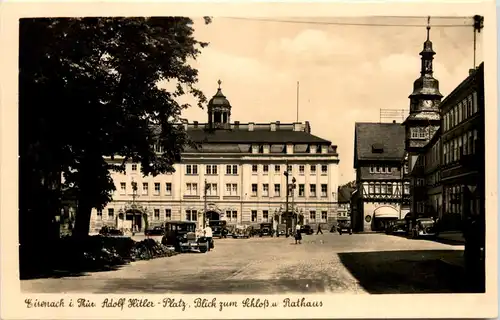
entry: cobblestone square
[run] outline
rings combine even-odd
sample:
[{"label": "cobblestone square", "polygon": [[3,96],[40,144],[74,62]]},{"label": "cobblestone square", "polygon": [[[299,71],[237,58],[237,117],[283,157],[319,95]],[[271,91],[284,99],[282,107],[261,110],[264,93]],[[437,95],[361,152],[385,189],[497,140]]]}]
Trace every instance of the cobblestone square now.
[{"label": "cobblestone square", "polygon": [[365,234],[343,235],[326,233],[318,235],[303,236],[302,244],[296,245],[292,238],[285,238],[215,239],[215,249],[207,253],[188,253],[166,258],[134,262],[115,271],[89,273],[83,276],[52,279],[25,280],[21,282],[22,290],[26,292],[49,293],[186,293],[252,293],[271,294],[294,293],[428,293],[461,292],[456,280],[462,271],[460,264],[464,246],[443,244],[428,240],[414,240],[382,234]]}]

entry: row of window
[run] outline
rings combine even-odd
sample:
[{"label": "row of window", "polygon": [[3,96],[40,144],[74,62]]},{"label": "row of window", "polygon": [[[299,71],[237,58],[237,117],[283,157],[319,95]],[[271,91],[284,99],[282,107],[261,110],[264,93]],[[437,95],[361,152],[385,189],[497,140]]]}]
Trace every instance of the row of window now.
[{"label": "row of window", "polygon": [[392,173],[393,168],[392,167],[384,166],[372,166],[369,168],[369,172],[372,173],[388,173],[386,174]]},{"label": "row of window", "polygon": [[[153,212],[153,218],[156,220],[170,220],[172,216],[172,214],[171,209],[165,209],[164,214],[166,215],[162,218],[160,214],[160,209],[154,209]],[[109,208],[107,209],[108,219],[114,219],[115,215],[114,208]],[[102,209],[98,209],[97,212],[97,217],[98,219],[102,219],[103,213]]]},{"label": "row of window", "polygon": [[[199,165],[186,165],[185,174],[188,175],[199,175]],[[218,175],[218,165],[205,165],[205,175]],[[238,175],[238,165],[225,165],[225,175]],[[269,173],[271,165],[260,165],[263,173]],[[274,174],[281,174],[281,165],[274,165]],[[298,174],[305,174],[305,165],[298,165]],[[322,174],[327,174],[328,170],[328,165],[321,165],[320,169]],[[311,174],[316,174],[317,170],[317,165],[310,165],[309,168]],[[258,173],[259,165],[252,165],[252,173]],[[136,163],[131,165],[132,171],[137,171],[138,167]],[[291,173],[293,172],[293,165],[288,165],[287,171]]]},{"label": "row of window", "polygon": [[426,165],[432,165],[440,163],[440,158],[439,160],[440,152],[439,143],[435,143],[427,153],[425,156],[424,160]]},{"label": "row of window", "polygon": [[448,164],[459,160],[464,155],[476,154],[477,150],[478,131],[475,129],[470,131],[466,132],[462,135],[444,143],[443,144],[443,150],[444,164]]},{"label": "row of window", "polygon": [[[185,195],[196,196],[200,195],[198,183],[186,183]],[[238,185],[234,183],[226,183],[225,194],[227,196],[238,196]],[[219,195],[217,183],[206,183],[207,192],[207,196],[217,196]],[[270,196],[269,184],[262,184],[261,187],[260,196],[266,197]],[[317,197],[317,184],[309,184],[309,197]],[[258,184],[251,184],[251,196],[259,196],[259,191]],[[165,183],[165,191],[164,195],[168,196],[172,196],[172,183]],[[274,184],[274,197],[281,197],[281,184]],[[298,197],[305,197],[305,184],[298,184]],[[321,197],[327,197],[328,193],[328,188],[327,184],[321,184],[320,188],[321,192]],[[142,195],[149,196],[149,183],[142,183]],[[154,195],[161,195],[161,187],[160,183],[154,183]],[[127,191],[126,184],[125,182],[120,182],[120,194],[125,195]],[[292,195],[291,191],[289,191],[289,195]]]},{"label": "row of window", "polygon": [[[268,222],[271,218],[268,210],[262,210],[262,214],[259,216],[257,210],[251,210],[251,222]],[[172,220],[172,213],[171,209],[164,209],[164,216],[161,216],[160,209],[153,209],[153,216],[154,220]],[[326,222],[327,220],[327,211],[321,211],[321,215],[317,217],[316,211],[312,210],[309,213],[309,220],[316,221],[319,217],[321,221]],[[186,210],[185,219],[188,221],[197,221],[199,212],[196,210]],[[231,221],[236,221],[238,218],[238,212],[235,210],[226,210],[226,220]],[[108,219],[114,219],[114,209],[109,207],[108,212]],[[103,214],[102,210],[97,210],[97,218],[101,220]]]},{"label": "row of window", "polygon": [[441,180],[440,171],[436,171],[431,174],[429,174],[426,178],[426,184],[429,186],[433,186],[439,184],[440,180]]},{"label": "row of window", "polygon": [[[317,165],[309,165],[309,170],[311,174],[316,174],[317,170]],[[269,172],[270,166],[271,165],[261,165],[262,169],[262,171],[264,174]],[[304,174],[305,172],[305,165],[298,165],[298,173],[300,174]],[[325,175],[328,171],[328,166],[326,165],[321,165],[321,173]],[[257,173],[259,172],[259,165],[252,165],[252,173],[256,174]],[[275,174],[281,174],[280,167],[282,166],[278,165],[274,165],[274,170]],[[292,164],[287,166],[287,170],[290,174],[291,173],[293,172],[293,168]]]},{"label": "row of window", "polygon": [[[368,195],[385,195],[387,196],[394,195],[395,191],[396,188],[397,190],[397,186],[392,183],[376,182],[372,182],[368,184]],[[404,187],[404,194],[410,194],[409,184],[405,184]]]},{"label": "row of window", "polygon": [[466,120],[478,112],[477,95],[476,91],[470,95],[462,101],[458,103],[445,114],[443,118],[443,123],[444,131],[447,131],[453,128],[462,122]]},{"label": "row of window", "polygon": [[[317,184],[309,184],[309,197],[317,197]],[[269,184],[262,184],[261,193],[260,191],[260,196],[265,197],[269,197]],[[305,197],[305,184],[298,184],[298,197]],[[327,197],[328,193],[328,188],[327,184],[321,184],[320,188],[321,192],[321,197]],[[255,197],[259,196],[258,188],[258,184],[252,184],[251,189],[251,196]],[[274,184],[274,196],[278,198],[281,194],[281,184]],[[288,189],[288,195],[292,195],[292,189]]]},{"label": "row of window", "polygon": [[414,139],[430,139],[435,132],[435,129],[431,126],[427,126],[429,127],[418,127],[410,128],[411,138]]}]

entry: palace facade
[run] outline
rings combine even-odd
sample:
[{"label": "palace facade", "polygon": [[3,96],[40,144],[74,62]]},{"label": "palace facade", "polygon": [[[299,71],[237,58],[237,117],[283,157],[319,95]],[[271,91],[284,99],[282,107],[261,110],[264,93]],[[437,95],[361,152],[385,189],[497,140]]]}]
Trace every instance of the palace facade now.
[{"label": "palace facade", "polygon": [[[329,141],[313,135],[309,123],[282,123],[278,121],[269,123],[247,123],[231,122],[231,105],[222,92],[219,81],[219,88],[208,104],[208,123],[186,122],[182,123],[190,138],[200,146],[186,147],[179,162],[174,165],[175,173],[143,177],[138,163],[127,163],[125,173],[112,172],[112,176],[116,189],[113,199],[103,210],[93,209],[91,219],[91,232],[97,231],[104,225],[120,228],[141,231],[152,226],[159,225],[168,220],[203,221],[203,218],[227,220],[228,225],[244,224],[249,225],[265,222],[286,223],[286,191],[289,189],[289,212],[294,212],[300,217],[300,221],[314,226],[319,223],[334,224],[337,217],[337,198],[339,157],[336,146]],[[294,188],[287,188],[285,170],[289,173],[289,186],[295,180]]]}]

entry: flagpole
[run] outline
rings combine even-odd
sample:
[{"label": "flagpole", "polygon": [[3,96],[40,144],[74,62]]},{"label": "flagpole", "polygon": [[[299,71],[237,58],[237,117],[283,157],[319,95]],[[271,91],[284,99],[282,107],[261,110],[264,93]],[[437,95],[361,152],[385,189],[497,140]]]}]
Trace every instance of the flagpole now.
[{"label": "flagpole", "polygon": [[297,115],[296,122],[299,122],[299,81],[297,81],[297,102],[296,100],[297,106],[297,111],[296,109]]}]

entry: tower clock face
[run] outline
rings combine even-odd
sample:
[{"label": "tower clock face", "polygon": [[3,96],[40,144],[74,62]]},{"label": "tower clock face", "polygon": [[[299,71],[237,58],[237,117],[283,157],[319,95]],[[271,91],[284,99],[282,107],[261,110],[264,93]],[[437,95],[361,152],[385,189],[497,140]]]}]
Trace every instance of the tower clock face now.
[{"label": "tower clock face", "polygon": [[432,108],[433,106],[433,102],[430,100],[427,100],[423,101],[423,107],[426,108]]},{"label": "tower clock face", "polygon": [[432,67],[432,62],[430,60],[426,60],[424,63],[425,72],[426,71],[431,71]]}]

